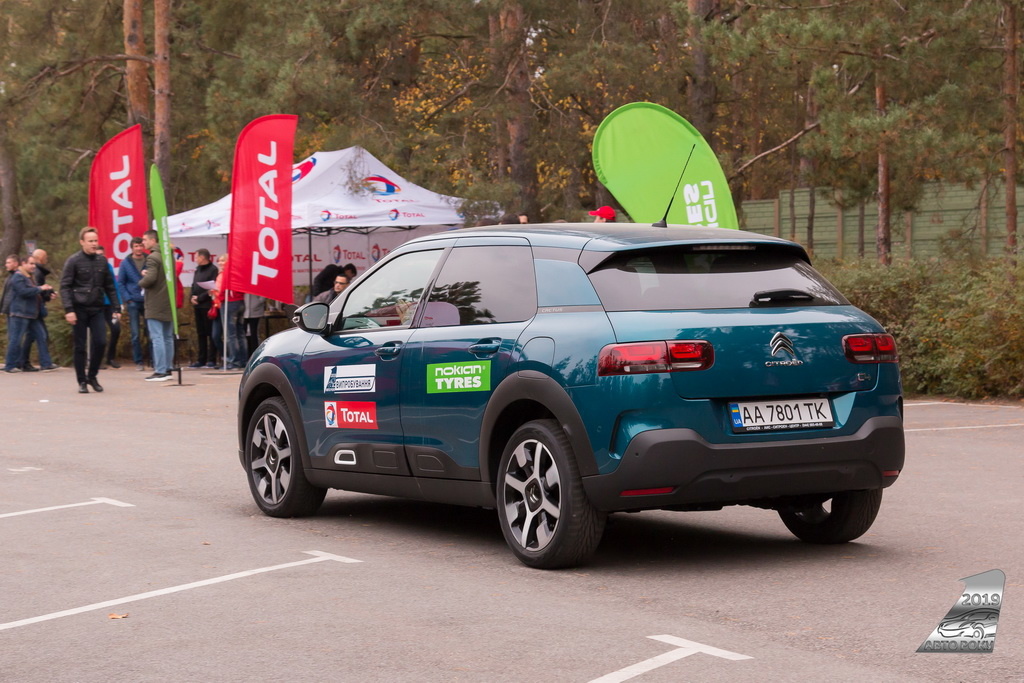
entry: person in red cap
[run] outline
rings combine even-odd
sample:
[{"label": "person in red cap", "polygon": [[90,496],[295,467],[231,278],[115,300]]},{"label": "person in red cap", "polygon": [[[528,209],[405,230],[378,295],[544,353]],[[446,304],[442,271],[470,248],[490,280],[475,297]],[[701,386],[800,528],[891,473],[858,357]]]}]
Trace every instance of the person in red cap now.
[{"label": "person in red cap", "polygon": [[614,222],[616,218],[616,211],[610,206],[604,205],[593,211],[589,211],[589,215],[595,216],[594,223],[602,223],[611,221]]}]

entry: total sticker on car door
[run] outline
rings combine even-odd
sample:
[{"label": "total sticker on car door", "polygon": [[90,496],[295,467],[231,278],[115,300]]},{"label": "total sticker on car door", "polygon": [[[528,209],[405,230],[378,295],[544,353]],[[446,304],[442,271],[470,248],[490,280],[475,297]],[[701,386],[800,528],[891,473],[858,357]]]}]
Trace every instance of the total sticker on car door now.
[{"label": "total sticker on car door", "polygon": [[465,362],[434,364],[427,364],[426,375],[427,394],[478,391],[487,391],[491,390],[490,369],[490,361],[473,361]]},{"label": "total sticker on car door", "polygon": [[378,429],[375,402],[360,402],[324,401],[325,427],[330,428],[371,429]]}]

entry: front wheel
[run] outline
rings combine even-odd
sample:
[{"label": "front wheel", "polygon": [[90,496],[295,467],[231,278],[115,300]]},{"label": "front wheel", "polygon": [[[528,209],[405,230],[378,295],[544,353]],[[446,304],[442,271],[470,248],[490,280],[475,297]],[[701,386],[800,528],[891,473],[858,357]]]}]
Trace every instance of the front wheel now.
[{"label": "front wheel", "polygon": [[568,439],[555,420],[545,419],[526,423],[515,432],[506,447],[499,465],[497,487],[498,513],[503,534],[509,546],[520,561],[531,567],[548,569],[575,566],[589,557],[599,544],[607,515],[594,508],[586,497]]},{"label": "front wheel", "polygon": [[312,515],[318,510],[326,494],[326,489],[312,486],[305,476],[293,421],[283,399],[278,396],[267,399],[260,404],[249,421],[246,434],[245,460],[251,493],[256,503],[265,514],[275,517],[291,517]]},{"label": "front wheel", "polygon": [[778,513],[786,526],[795,536],[806,542],[818,544],[835,544],[844,543],[858,538],[870,528],[879,510],[882,497],[882,489],[870,489],[837,493],[832,497],[828,509],[826,506],[829,502],[789,506],[779,509]]}]

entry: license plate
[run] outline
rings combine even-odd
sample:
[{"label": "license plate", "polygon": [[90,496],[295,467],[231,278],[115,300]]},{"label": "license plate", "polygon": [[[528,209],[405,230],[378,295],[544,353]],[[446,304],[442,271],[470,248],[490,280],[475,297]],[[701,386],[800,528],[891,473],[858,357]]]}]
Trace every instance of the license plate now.
[{"label": "license plate", "polygon": [[829,401],[824,398],[806,398],[793,400],[750,402],[731,402],[729,407],[733,433],[780,431],[794,429],[828,428],[835,425]]}]

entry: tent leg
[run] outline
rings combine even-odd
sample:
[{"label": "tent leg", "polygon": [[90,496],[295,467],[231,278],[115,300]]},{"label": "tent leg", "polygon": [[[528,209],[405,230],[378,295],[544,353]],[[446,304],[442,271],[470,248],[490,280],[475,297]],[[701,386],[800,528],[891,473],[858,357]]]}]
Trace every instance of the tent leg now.
[{"label": "tent leg", "polygon": [[313,285],[313,273],[312,250],[312,232],[307,233],[308,243],[308,253],[309,259],[308,263],[309,289],[309,294],[310,300],[312,300],[313,292],[312,293]]}]

